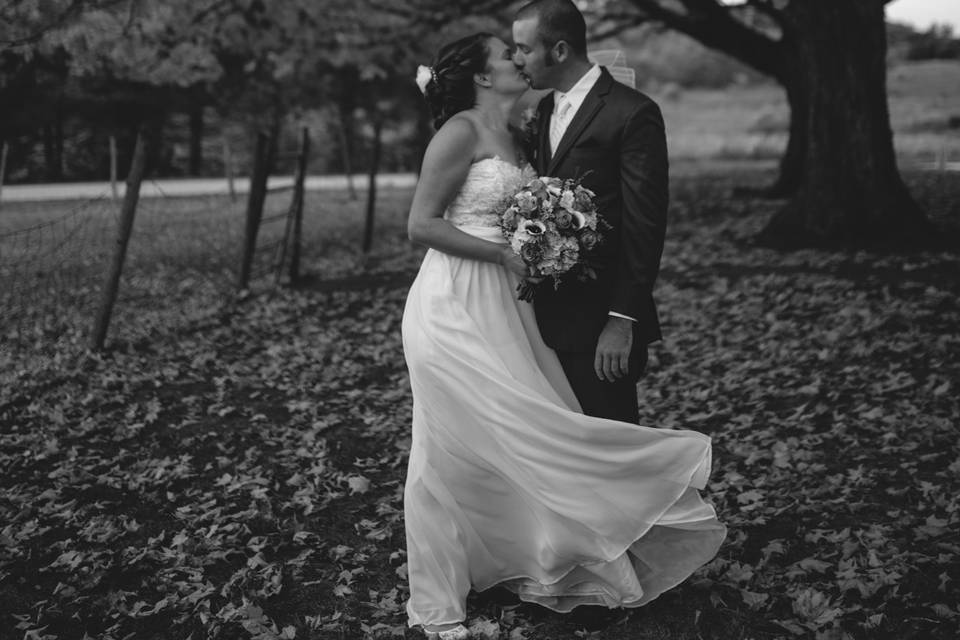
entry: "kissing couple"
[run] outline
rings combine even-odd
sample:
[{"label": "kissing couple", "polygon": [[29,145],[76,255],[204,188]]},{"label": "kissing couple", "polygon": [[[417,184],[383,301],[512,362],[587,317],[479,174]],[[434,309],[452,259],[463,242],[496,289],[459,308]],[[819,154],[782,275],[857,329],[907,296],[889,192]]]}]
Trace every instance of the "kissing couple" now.
[{"label": "kissing couple", "polygon": [[[418,79],[437,130],[426,151],[410,211],[407,231],[412,241],[429,248],[407,298],[402,325],[403,346],[413,394],[412,439],[404,497],[409,586],[408,619],[431,639],[468,639],[466,600],[470,590],[507,589],[519,599],[561,612],[640,607],[681,582],[714,557],[727,534],[713,507],[700,497],[711,469],[711,440],[701,433],[639,425],[637,383],[647,364],[647,345],[662,338],[653,293],[664,241],[668,195],[668,167],[663,120],[658,106],[645,95],[614,80],[609,71],[587,58],[585,18],[571,0],[534,0],[517,11],[512,27],[512,46],[488,32],[475,34],[444,46]],[[591,194],[605,230],[592,255],[593,278],[545,278],[510,246],[500,223],[500,205],[539,176],[579,180]],[[527,127],[518,130],[509,121],[521,96],[530,89],[549,89]],[[533,303],[516,298],[520,284],[533,290]]]}]

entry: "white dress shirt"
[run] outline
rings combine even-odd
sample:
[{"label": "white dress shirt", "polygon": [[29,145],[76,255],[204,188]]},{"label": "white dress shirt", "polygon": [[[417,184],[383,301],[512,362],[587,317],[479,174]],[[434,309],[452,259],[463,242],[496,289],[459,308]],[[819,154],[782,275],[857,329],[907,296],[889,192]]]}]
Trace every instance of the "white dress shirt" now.
[{"label": "white dress shirt", "polygon": [[[588,93],[595,85],[601,74],[601,68],[597,65],[593,65],[567,93],[554,90],[554,110],[551,116],[549,131],[551,153],[555,154],[560,142],[570,123],[582,105]],[[636,322],[635,318],[613,311],[608,311],[608,315],[626,319]]]},{"label": "white dress shirt", "polygon": [[582,105],[587,95],[600,77],[601,71],[599,65],[593,65],[570,90],[565,93],[554,90],[554,110],[551,117],[550,132],[551,153],[555,153],[559,143],[573,118]]}]

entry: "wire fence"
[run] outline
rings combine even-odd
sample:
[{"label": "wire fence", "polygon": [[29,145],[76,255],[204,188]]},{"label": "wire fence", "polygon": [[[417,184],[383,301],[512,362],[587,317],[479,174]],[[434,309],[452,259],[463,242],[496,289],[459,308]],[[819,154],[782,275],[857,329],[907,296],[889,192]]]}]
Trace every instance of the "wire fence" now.
[{"label": "wire fence", "polygon": [[[70,339],[71,328],[77,319],[85,317],[92,322],[92,310],[99,287],[97,276],[102,276],[109,250],[107,239],[116,224],[115,206],[104,195],[81,203],[64,213],[57,212],[49,219],[26,227],[0,231],[0,339],[4,346],[35,347],[62,339]],[[8,226],[17,221],[4,220]]]},{"label": "wire fence", "polygon": [[[309,155],[309,137],[304,130],[299,151],[276,153],[278,164],[290,168],[289,157],[299,158],[294,177],[274,176],[265,191],[262,210],[256,214],[255,236],[248,269],[242,268],[247,259],[251,198],[229,195],[177,196],[163,192],[163,184],[146,179],[136,206],[116,289],[111,278],[125,221],[123,200],[111,198],[111,189],[84,201],[19,202],[0,210],[0,384],[13,384],[26,371],[59,363],[94,344],[102,318],[108,317],[107,343],[113,347],[148,346],[155,337],[204,328],[231,311],[248,290],[256,295],[297,279],[307,286],[322,286],[319,281],[339,282],[361,272],[365,274],[408,272],[418,260],[407,239],[406,218],[412,194],[406,181],[387,181],[381,190],[358,196],[337,182],[313,184],[307,198],[306,159]],[[363,244],[369,236],[374,192],[377,205],[376,252]],[[110,290],[118,293],[106,317],[102,312]],[[253,187],[264,174],[255,172],[242,188]],[[298,273],[300,262],[309,273]]]},{"label": "wire fence", "polygon": [[[69,347],[87,347],[116,244],[121,205],[107,194],[74,204],[38,203],[0,214],[0,367],[8,372],[26,358],[58,353]],[[185,198],[165,195],[139,199],[110,325],[110,343],[135,343],[149,338],[157,332],[170,332],[220,314],[237,296],[237,273],[242,259],[247,202],[227,195]],[[272,287],[283,280],[288,262],[295,198],[303,198],[303,192],[291,185],[271,189],[265,200],[250,268],[249,290],[258,291]]]}]

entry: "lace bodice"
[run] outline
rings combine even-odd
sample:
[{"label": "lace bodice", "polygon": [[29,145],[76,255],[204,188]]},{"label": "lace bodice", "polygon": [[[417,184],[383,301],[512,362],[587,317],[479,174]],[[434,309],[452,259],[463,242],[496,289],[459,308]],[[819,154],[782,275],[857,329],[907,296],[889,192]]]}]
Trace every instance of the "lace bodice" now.
[{"label": "lace bodice", "polygon": [[498,209],[503,200],[514,193],[524,184],[536,176],[529,163],[521,169],[497,156],[480,160],[472,164],[460,192],[448,208],[444,217],[452,223],[459,226],[475,226],[494,227],[498,226]]}]

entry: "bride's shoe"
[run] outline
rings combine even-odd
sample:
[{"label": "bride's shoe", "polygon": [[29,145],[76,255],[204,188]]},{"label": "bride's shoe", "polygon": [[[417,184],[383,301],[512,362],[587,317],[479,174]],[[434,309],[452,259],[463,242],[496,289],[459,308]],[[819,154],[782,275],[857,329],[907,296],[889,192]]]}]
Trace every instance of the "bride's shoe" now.
[{"label": "bride's shoe", "polygon": [[470,638],[470,634],[467,628],[461,624],[449,629],[442,631],[429,631],[425,629],[424,630],[425,635],[428,640],[467,640]]}]

